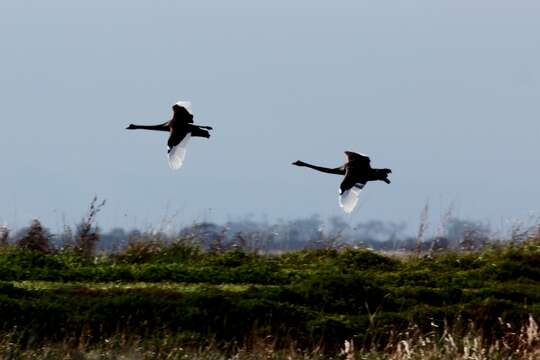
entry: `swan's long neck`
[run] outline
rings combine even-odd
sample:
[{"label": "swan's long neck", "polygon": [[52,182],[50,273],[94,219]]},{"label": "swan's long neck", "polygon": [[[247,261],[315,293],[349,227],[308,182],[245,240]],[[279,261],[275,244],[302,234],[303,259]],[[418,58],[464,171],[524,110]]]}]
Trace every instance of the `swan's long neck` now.
[{"label": "swan's long neck", "polygon": [[158,125],[133,125],[129,128],[132,129],[139,129],[148,130],[165,131],[169,131],[169,128],[166,126],[162,124]]},{"label": "swan's long neck", "polygon": [[345,171],[341,168],[329,168],[312,165],[304,162],[303,161],[303,165],[312,169],[322,172],[331,174],[344,175],[345,173]]}]

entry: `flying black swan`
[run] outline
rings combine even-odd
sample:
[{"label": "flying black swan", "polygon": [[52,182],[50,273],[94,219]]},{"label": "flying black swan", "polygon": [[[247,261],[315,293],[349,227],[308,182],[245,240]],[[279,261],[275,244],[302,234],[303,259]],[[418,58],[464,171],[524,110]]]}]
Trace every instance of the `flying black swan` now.
[{"label": "flying black swan", "polygon": [[291,164],[298,166],[308,167],[326,173],[341,175],[345,175],[340,187],[340,192],[339,204],[347,214],[352,212],[357,203],[360,192],[369,181],[374,181],[379,180],[391,184],[387,174],[391,173],[391,169],[375,169],[371,167],[369,157],[365,155],[349,151],[344,151],[348,161],[343,166],[336,168],[328,168],[311,165],[301,161],[297,161]]},{"label": "flying black swan", "polygon": [[184,101],[180,101],[172,106],[173,115],[170,121],[157,125],[137,125],[131,124],[125,129],[138,129],[162,131],[166,131],[171,132],[168,141],[168,158],[169,164],[172,169],[178,169],[182,166],[186,153],[186,146],[191,136],[210,138],[210,133],[206,130],[212,130],[211,126],[202,126],[193,124],[193,115],[191,111],[191,106],[190,102]]}]

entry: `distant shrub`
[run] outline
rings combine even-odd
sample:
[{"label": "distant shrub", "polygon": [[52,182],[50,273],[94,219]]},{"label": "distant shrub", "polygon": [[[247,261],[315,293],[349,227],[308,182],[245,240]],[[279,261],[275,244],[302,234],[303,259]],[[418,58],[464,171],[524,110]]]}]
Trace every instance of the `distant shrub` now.
[{"label": "distant shrub", "polygon": [[113,257],[122,262],[135,264],[152,263],[161,263],[161,264],[190,262],[196,260],[200,260],[203,255],[201,248],[190,238],[180,238],[170,243],[142,234],[141,236],[130,238],[126,247]]},{"label": "distant shrub", "polygon": [[49,253],[51,249],[49,240],[51,236],[42,226],[38,219],[34,219],[31,224],[27,232],[17,243],[17,247],[21,249],[35,251],[43,253]]},{"label": "distant shrub", "polygon": [[162,263],[167,263],[190,262],[200,260],[204,257],[204,255],[200,247],[194,239],[190,238],[181,238],[177,239],[164,248],[163,248],[156,261]]},{"label": "distant shrub", "polygon": [[155,258],[163,249],[166,246],[163,242],[143,237],[139,237],[135,238],[129,238],[127,245],[120,253],[117,257],[120,261],[128,263],[133,263],[137,264],[149,262]]},{"label": "distant shrub", "polygon": [[216,263],[223,266],[228,267],[237,267],[241,265],[254,260],[255,256],[249,254],[245,252],[240,249],[232,249],[234,250],[229,250],[225,252],[216,258]]}]

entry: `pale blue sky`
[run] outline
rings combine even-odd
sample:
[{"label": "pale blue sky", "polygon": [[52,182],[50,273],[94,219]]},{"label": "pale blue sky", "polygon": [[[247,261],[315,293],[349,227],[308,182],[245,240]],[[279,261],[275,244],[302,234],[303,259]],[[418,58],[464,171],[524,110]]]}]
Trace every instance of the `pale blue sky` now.
[{"label": "pale blue sky", "polygon": [[[495,222],[539,211],[540,57],[540,2],[534,0],[284,1],[140,1],[6,0],[0,2],[0,161],[1,165],[0,221],[15,226],[26,225],[32,217],[40,217],[49,227],[57,227],[64,217],[69,224],[80,218],[94,193],[109,201],[99,219],[103,227],[157,225],[167,215],[176,215],[175,222],[184,223],[205,219],[219,221],[250,214],[269,219],[341,214],[336,198],[340,178],[288,165],[297,159],[329,166],[342,164],[344,149],[370,154],[374,166],[392,168],[392,184],[370,183],[357,208],[346,220],[353,222],[375,219],[416,223],[427,198],[436,214],[453,202],[459,216]],[[176,172],[167,168],[165,133],[129,132],[123,129],[128,123],[158,123],[168,119],[173,102],[191,99],[197,122],[214,126],[213,138],[192,140],[184,167]]]}]

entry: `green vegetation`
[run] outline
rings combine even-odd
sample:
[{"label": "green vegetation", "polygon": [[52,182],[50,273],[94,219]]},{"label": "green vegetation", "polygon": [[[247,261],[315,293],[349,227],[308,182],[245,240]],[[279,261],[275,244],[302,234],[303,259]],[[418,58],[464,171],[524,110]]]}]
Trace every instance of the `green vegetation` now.
[{"label": "green vegetation", "polygon": [[[9,347],[18,354],[25,354],[24,349],[48,346],[51,354],[65,346],[115,350],[107,344],[122,342],[137,349],[154,348],[162,341],[161,350],[175,345],[179,357],[186,348],[195,349],[193,354],[210,347],[215,351],[239,351],[271,342],[270,347],[275,354],[284,349],[318,349],[322,353],[337,354],[350,339],[362,353],[397,351],[401,340],[414,329],[415,336],[442,340],[451,331],[453,335],[465,339],[471,334],[477,336],[486,348],[508,338],[511,328],[518,337],[520,327],[532,319],[540,319],[540,238],[521,243],[488,248],[474,252],[447,252],[425,256],[390,257],[362,249],[326,249],[297,251],[278,255],[260,255],[236,249],[225,251],[203,251],[188,240],[165,244],[154,241],[132,244],[118,253],[94,257],[73,249],[53,250],[36,246],[15,247],[3,244],[0,253],[0,330],[9,343],[0,343],[0,351]],[[466,343],[457,340],[456,349],[462,352]],[[502,347],[499,354],[516,350]],[[537,337],[529,346],[538,349]]]}]

